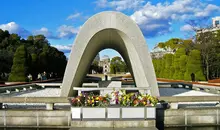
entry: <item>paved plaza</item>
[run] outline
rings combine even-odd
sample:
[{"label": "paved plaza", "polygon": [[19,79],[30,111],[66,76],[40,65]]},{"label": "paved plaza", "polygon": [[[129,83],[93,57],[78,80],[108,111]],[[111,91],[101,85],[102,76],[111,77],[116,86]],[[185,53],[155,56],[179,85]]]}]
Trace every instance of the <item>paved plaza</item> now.
[{"label": "paved plaza", "polygon": [[[220,94],[214,94],[206,92],[200,91],[192,90],[181,88],[159,88],[160,94],[162,96],[215,96]],[[61,89],[59,88],[44,88],[46,89],[28,91],[19,93],[15,93],[6,95],[3,96],[10,97],[59,97],[61,92]],[[11,104],[9,103],[7,104],[9,108],[19,108],[38,109],[45,109],[45,104],[41,103],[33,104],[33,103],[15,104]],[[196,107],[200,106],[205,107],[203,106],[210,107],[215,106],[217,102],[193,102],[187,103],[189,102],[185,102],[183,103],[179,103],[179,107]],[[69,109],[69,104],[61,103],[57,104],[55,104],[55,107],[58,109],[65,108]]]}]

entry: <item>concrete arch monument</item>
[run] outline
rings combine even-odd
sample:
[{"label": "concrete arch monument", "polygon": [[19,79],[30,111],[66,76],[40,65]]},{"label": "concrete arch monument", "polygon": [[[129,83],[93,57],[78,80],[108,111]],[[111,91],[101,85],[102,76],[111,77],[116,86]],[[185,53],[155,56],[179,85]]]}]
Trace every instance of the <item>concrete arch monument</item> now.
[{"label": "concrete arch monument", "polygon": [[136,23],[127,16],[119,12],[108,11],[99,13],[89,18],[81,28],[78,34],[75,39],[70,55],[69,60],[65,72],[62,86],[61,95],[63,97],[72,96],[77,93],[73,92],[73,87],[82,86],[83,80],[87,73],[92,61],[98,52],[104,49],[109,48],[113,49],[119,52],[124,59],[130,70],[132,74],[135,81],[137,87],[151,87],[151,95],[159,96],[159,92],[151,57],[143,35]]}]

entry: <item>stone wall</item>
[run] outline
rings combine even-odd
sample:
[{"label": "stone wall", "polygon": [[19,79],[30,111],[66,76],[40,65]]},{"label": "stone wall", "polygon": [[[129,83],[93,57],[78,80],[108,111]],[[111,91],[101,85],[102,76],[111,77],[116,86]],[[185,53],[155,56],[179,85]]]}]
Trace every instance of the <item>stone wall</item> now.
[{"label": "stone wall", "polygon": [[168,110],[161,109],[157,109],[157,115],[156,120],[157,128],[163,129],[164,126],[164,128],[169,127],[184,127],[188,126],[192,127],[205,126],[215,126],[220,125],[220,108],[218,107],[215,107],[211,108],[194,108],[176,109],[166,109]]}]

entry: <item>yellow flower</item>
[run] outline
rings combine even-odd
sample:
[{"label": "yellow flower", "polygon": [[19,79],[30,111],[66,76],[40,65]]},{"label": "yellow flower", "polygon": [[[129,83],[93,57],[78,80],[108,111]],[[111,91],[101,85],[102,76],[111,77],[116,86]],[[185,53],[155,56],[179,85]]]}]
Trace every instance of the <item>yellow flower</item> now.
[{"label": "yellow flower", "polygon": [[99,100],[99,97],[96,97],[96,100]]},{"label": "yellow flower", "polygon": [[92,103],[94,103],[94,100],[92,100]]}]

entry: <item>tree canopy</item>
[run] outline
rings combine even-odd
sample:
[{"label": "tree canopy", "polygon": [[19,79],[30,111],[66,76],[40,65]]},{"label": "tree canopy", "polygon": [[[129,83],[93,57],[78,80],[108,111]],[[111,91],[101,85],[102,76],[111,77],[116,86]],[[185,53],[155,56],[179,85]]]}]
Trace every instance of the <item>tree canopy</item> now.
[{"label": "tree canopy", "polygon": [[189,40],[178,39],[174,38],[167,41],[158,43],[157,47],[164,49],[168,54],[166,54],[161,58],[153,59],[153,62],[156,74],[158,78],[176,79],[181,80],[191,80],[190,74],[194,73],[197,81],[200,80],[207,80],[220,77],[220,30],[216,31],[208,31],[197,33],[195,41],[187,39]]},{"label": "tree canopy", "polygon": [[16,62],[19,57],[20,53],[23,53],[21,48],[25,48],[25,49],[24,53],[28,55],[21,61],[27,66],[27,70],[25,70],[25,74],[31,74],[33,77],[33,79],[36,79],[37,74],[45,72],[50,73],[56,74],[57,76],[62,77],[64,73],[67,62],[66,56],[65,56],[63,52],[60,51],[56,48],[50,45],[50,44],[44,35],[29,36],[27,39],[21,39],[20,35],[14,34],[9,34],[8,30],[4,31],[0,29],[0,80],[7,80],[7,76],[10,72],[13,75],[15,67],[14,67],[17,62]]},{"label": "tree canopy", "polygon": [[10,75],[9,76],[9,81],[14,81],[12,82],[21,81],[26,81],[26,77],[28,70],[27,57],[28,59],[27,55],[27,51],[24,45],[19,46],[16,50],[15,55],[14,53],[13,64]]},{"label": "tree canopy", "polygon": [[128,70],[128,69],[125,62],[120,58],[122,57],[117,56],[115,58],[114,56],[111,60],[110,65],[110,71],[111,73],[116,74],[118,72],[127,72]]}]

